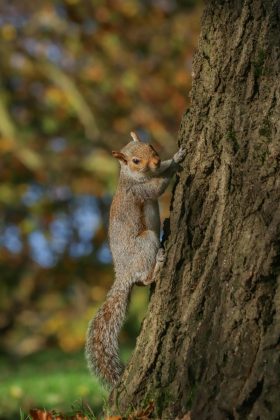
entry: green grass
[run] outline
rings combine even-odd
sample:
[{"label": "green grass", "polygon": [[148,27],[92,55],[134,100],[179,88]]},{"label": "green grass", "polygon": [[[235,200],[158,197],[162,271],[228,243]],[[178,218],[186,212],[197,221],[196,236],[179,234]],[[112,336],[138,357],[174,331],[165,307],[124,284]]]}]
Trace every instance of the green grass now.
[{"label": "green grass", "polygon": [[[84,401],[89,404],[95,414],[100,413],[102,407],[106,407],[107,391],[98,383],[97,379],[91,377],[87,369],[83,351],[77,354],[65,353],[58,350],[49,350],[20,359],[12,359],[0,355],[0,420],[25,419],[24,415],[20,416],[20,409],[24,413],[28,413],[31,408],[37,408],[60,411],[64,413],[71,413],[73,404],[78,411]],[[147,308],[149,289],[140,287],[134,289],[126,322],[122,330],[120,342],[121,358],[126,366],[129,359],[140,329],[140,325]]]},{"label": "green grass", "polygon": [[65,354],[57,350],[58,351],[46,351],[42,353],[28,357],[18,362],[2,357],[0,359],[1,370],[0,375],[0,419],[20,419],[20,409],[25,413],[29,412],[30,408],[42,408],[66,412],[70,412],[73,405],[78,409],[82,405],[82,401],[86,401],[91,407],[94,413],[98,414],[106,399],[107,393],[105,389],[100,385],[96,379],[91,377],[86,368],[86,364],[82,353],[71,355]]}]

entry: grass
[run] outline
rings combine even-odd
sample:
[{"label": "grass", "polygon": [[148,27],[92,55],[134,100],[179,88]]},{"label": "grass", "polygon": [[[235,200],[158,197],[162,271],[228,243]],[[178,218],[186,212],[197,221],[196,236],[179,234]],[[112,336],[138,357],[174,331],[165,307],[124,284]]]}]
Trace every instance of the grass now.
[{"label": "grass", "polygon": [[41,408],[66,412],[70,412],[73,405],[79,408],[82,404],[83,400],[89,403],[94,413],[98,414],[106,399],[107,393],[105,389],[100,385],[96,379],[91,377],[87,371],[83,353],[68,355],[56,350],[54,351],[46,351],[42,353],[28,357],[18,362],[2,357],[0,359],[1,368],[0,391],[0,418],[9,420],[20,419],[20,408],[24,413],[28,413],[31,408]]},{"label": "grass", "polygon": [[[63,353],[60,349],[49,350],[20,359],[14,359],[0,355],[0,420],[26,419],[26,414],[33,408],[38,408],[66,413],[74,411],[71,407],[75,406],[76,411],[82,407],[84,401],[89,404],[93,412],[98,415],[106,402],[108,394],[95,378],[91,377],[87,369],[83,351],[75,354]],[[122,332],[121,347],[121,360],[126,364],[135,345],[136,338],[139,333],[140,325],[147,307],[149,292],[148,288],[135,288],[131,301],[134,302],[130,306],[126,322]]]}]

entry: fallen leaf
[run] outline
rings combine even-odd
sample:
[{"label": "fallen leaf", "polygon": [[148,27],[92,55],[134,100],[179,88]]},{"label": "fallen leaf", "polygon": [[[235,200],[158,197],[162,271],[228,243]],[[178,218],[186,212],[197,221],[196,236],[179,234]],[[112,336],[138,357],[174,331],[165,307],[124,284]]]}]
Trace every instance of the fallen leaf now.
[{"label": "fallen leaf", "polygon": [[32,420],[52,420],[53,418],[52,414],[51,413],[44,410],[36,409],[31,409],[30,412],[30,416]]},{"label": "fallen leaf", "polygon": [[122,417],[120,416],[108,416],[110,417],[106,417],[105,420],[122,420]]}]

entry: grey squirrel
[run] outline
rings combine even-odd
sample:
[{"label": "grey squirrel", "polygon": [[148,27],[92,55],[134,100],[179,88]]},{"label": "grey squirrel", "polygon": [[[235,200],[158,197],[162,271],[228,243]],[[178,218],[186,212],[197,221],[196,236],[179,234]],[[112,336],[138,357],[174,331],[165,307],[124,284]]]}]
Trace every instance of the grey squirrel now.
[{"label": "grey squirrel", "polygon": [[124,320],[131,291],[134,284],[148,285],[153,282],[165,259],[164,249],[160,247],[160,223],[158,197],[165,191],[172,176],[178,168],[178,164],[184,159],[186,152],[183,147],[170,159],[162,162],[152,145],[142,143],[136,133],[131,132],[132,140],[120,151],[113,151],[112,155],[119,160],[121,168],[117,190],[113,199],[110,211],[109,228],[109,240],[115,272],[115,280],[103,304],[89,324],[86,341],[86,357],[90,372],[95,373],[111,387],[117,383],[122,372],[122,367],[118,353],[118,336]]}]

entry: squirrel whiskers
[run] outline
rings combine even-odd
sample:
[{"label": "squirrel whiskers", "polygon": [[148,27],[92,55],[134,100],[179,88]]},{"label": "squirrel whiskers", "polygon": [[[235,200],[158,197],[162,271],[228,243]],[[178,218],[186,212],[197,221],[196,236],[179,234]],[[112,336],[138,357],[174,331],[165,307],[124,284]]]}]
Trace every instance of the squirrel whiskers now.
[{"label": "squirrel whiskers", "polygon": [[110,386],[114,386],[118,381],[122,372],[122,367],[118,353],[118,336],[124,320],[133,284],[147,285],[153,282],[165,259],[164,251],[160,246],[159,234],[160,230],[160,223],[158,197],[165,191],[172,176],[176,172],[178,165],[185,157],[185,149],[181,147],[171,160],[162,162],[152,145],[142,143],[135,133],[131,133],[133,141],[129,143],[119,152],[113,151],[113,156],[119,160],[121,167],[119,182],[110,210],[109,233],[109,239],[115,271],[115,281],[106,298],[104,303],[89,324],[86,341],[86,357],[90,371],[96,374]]}]

